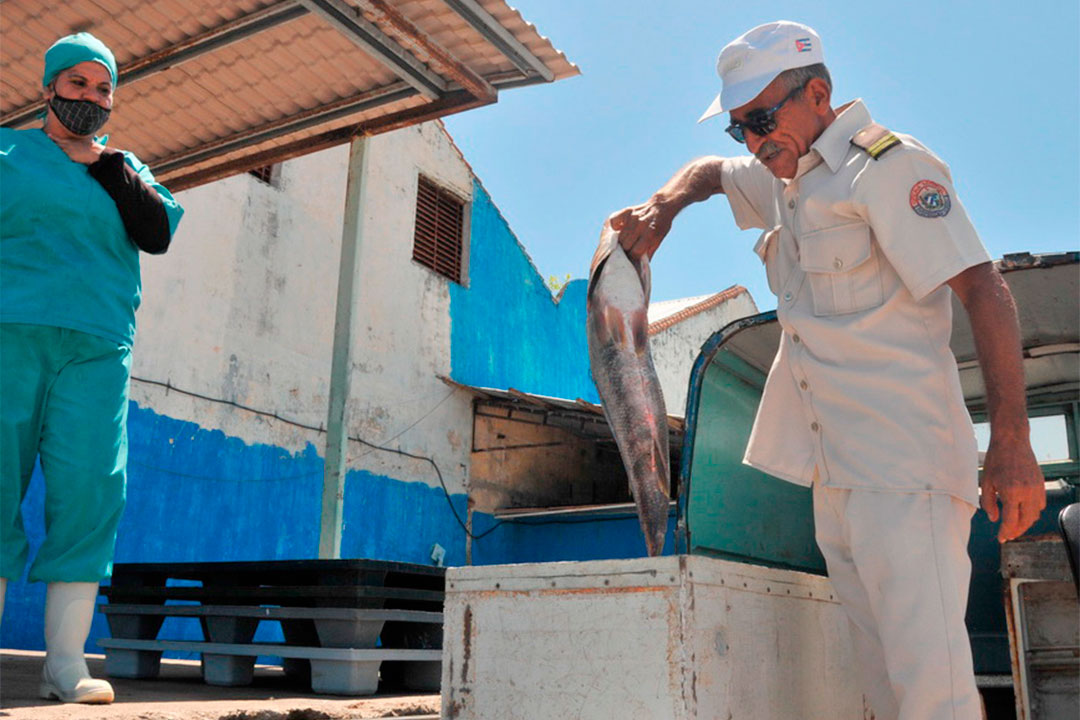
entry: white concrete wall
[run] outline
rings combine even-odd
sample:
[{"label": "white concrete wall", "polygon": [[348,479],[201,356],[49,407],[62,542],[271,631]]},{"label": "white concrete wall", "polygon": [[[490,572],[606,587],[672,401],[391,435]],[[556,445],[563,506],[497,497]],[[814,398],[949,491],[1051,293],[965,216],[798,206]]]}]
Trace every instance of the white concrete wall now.
[{"label": "white concrete wall", "polygon": [[651,353],[664,395],[667,412],[671,415],[685,416],[688,384],[693,366],[703,343],[715,332],[735,320],[756,314],[758,310],[748,291],[680,322],[650,337]]},{"label": "white concrete wall", "polygon": [[[467,477],[471,434],[471,395],[444,385],[436,376],[450,374],[449,281],[411,260],[412,256],[418,174],[423,174],[467,201],[472,197],[472,174],[440,124],[428,123],[370,139],[370,183],[366,200],[368,209],[359,265],[362,269],[355,315],[350,433],[372,442],[435,458],[452,492],[462,492]],[[394,456],[351,442],[349,464],[401,479],[438,483],[429,465],[415,461],[396,462]]]},{"label": "white concrete wall", "polygon": [[[132,377],[168,382],[177,388],[275,413],[308,425],[325,424],[333,317],[348,148],[336,148],[283,164],[278,188],[270,187],[245,174],[177,194],[186,211],[168,254],[142,258],[144,297],[139,319]],[[272,443],[290,450],[301,450],[308,441],[319,444],[318,435],[240,411],[228,405],[198,400],[180,393],[170,393],[134,380],[131,398],[162,413],[256,443]]]},{"label": "white concrete wall", "polygon": [[[230,401],[314,427],[325,426],[348,157],[347,145],[285,162],[276,189],[245,174],[177,194],[187,211],[168,254],[143,259],[144,302],[139,313],[131,398],[144,407],[255,443],[268,443],[296,453],[310,443],[323,453],[326,434],[140,381],[151,380],[219,400]],[[471,400],[435,378],[450,371],[449,281],[411,261],[417,178],[420,172],[468,200],[472,193],[472,174],[440,125],[431,123],[370,138],[365,225],[359,262],[348,434],[435,458],[453,492],[461,492],[467,474]],[[348,465],[396,478],[438,484],[430,466],[352,442]]]}]

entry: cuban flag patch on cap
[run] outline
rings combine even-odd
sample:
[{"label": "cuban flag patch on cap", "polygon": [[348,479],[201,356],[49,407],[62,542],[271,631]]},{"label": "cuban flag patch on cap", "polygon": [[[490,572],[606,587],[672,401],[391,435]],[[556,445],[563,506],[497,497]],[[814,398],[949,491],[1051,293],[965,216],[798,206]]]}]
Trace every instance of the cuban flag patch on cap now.
[{"label": "cuban flag patch on cap", "polygon": [[797,52],[808,52],[812,50],[812,43],[811,38],[807,37],[808,38],[799,38],[795,40],[795,47]]}]

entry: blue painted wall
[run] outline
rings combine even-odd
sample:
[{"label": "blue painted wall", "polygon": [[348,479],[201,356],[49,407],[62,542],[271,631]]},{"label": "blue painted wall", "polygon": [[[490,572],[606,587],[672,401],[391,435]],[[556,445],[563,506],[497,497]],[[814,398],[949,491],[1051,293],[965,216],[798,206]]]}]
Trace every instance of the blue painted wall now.
[{"label": "blue painted wall", "polygon": [[[618,516],[601,515],[566,517],[532,518],[503,523],[490,534],[475,541],[473,548],[473,564],[480,565],[511,563],[527,563],[632,558],[647,556],[645,543],[637,515],[633,513],[626,513]],[[474,534],[479,535],[498,522],[489,516],[474,515]],[[674,549],[674,535],[676,518],[674,514],[669,517],[664,554],[671,555]]]},{"label": "blue painted wall", "polygon": [[[316,558],[317,554],[322,486],[323,459],[312,445],[295,454],[270,445],[249,445],[224,433],[167,417],[132,403],[129,412],[129,471],[127,504],[117,538],[115,562],[171,562]],[[447,549],[447,564],[465,564],[464,537],[442,489],[422,482],[408,482],[351,470],[346,479],[342,555],[430,564],[431,545],[437,541]],[[2,647],[43,649],[44,583],[27,584],[24,578],[9,585],[0,637]],[[38,468],[22,506],[32,559],[44,537],[44,484]],[[200,639],[197,622],[171,619],[177,631],[171,637]],[[92,641],[107,634],[103,618],[96,616],[87,651],[98,652]],[[453,498],[458,513],[464,518],[466,503],[464,494]],[[259,639],[273,640],[276,633],[262,630]],[[276,632],[275,624],[262,625]]]},{"label": "blue painted wall", "polygon": [[512,387],[524,392],[600,402],[589,373],[585,327],[585,280],[572,281],[566,286],[557,304],[519,242],[481,184],[475,181],[472,205],[468,288],[451,284],[451,372],[453,379],[465,384],[505,389]]}]

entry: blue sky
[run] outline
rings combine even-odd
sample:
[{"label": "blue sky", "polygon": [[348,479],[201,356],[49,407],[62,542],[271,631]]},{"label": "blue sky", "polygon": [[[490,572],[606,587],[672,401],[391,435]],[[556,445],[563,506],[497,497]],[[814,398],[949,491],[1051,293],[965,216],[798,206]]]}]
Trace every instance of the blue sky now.
[{"label": "blue sky", "polygon": [[[696,120],[719,89],[714,62],[722,45],[751,27],[777,19],[799,20],[818,30],[834,82],[834,106],[861,96],[878,122],[921,139],[951,166],[957,190],[991,254],[1071,250],[1080,247],[1078,166],[1080,126],[1080,19],[1076,0],[1029,0],[1025,2],[822,3],[607,0],[512,0],[512,4],[582,70],[582,75],[552,84],[505,91],[497,104],[447,118],[447,127],[543,275],[585,277],[603,219],[616,209],[643,201],[687,161],[706,154],[737,155],[744,150],[725,135],[726,116],[698,125]],[[776,307],[759,261],[751,250],[757,233],[738,231],[722,196],[684,210],[653,262],[653,301],[713,293],[736,283],[746,286],[762,310]]]}]

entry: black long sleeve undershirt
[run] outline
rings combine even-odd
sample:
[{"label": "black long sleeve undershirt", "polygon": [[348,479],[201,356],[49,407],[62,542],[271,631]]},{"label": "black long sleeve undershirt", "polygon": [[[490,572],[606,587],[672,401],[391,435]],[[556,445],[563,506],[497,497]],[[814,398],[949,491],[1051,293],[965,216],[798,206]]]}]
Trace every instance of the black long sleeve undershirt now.
[{"label": "black long sleeve undershirt", "polygon": [[151,187],[126,163],[122,152],[105,149],[98,160],[88,166],[89,173],[106,191],[114,200],[129,237],[138,248],[153,255],[167,252],[171,239],[170,226],[164,203],[158,193]]}]

